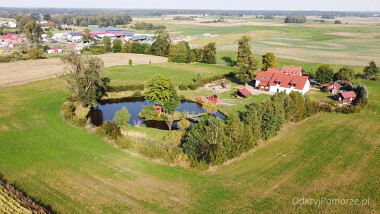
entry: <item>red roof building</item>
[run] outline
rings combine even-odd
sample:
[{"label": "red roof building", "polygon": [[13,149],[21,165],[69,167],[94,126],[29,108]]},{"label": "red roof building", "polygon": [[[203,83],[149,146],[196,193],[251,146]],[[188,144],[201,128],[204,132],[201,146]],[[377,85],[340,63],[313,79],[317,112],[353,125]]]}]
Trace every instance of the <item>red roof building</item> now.
[{"label": "red roof building", "polygon": [[241,97],[246,98],[249,94],[250,96],[251,92],[245,88],[239,90],[235,93],[235,97]]},{"label": "red roof building", "polygon": [[54,22],[53,21],[49,21],[48,24],[50,25],[54,25]]},{"label": "red roof building", "polygon": [[343,91],[341,92],[336,95],[336,99],[337,101],[342,103],[343,104],[351,104],[354,99],[356,98],[356,94],[352,91]]},{"label": "red roof building", "polygon": [[291,75],[295,75],[302,76],[302,67],[288,66],[283,66],[281,70],[280,69],[280,73],[288,74]]},{"label": "red roof building", "polygon": [[156,104],[155,105],[154,103],[153,108],[158,114],[161,114],[162,112],[162,105]]},{"label": "red roof building", "polygon": [[8,45],[20,43],[22,43],[22,36],[19,34],[9,33],[9,34],[1,36],[0,38],[0,42],[2,43],[6,43],[4,44]]},{"label": "red roof building", "polygon": [[332,82],[334,83],[329,83],[322,85],[325,87],[326,87],[328,92],[333,94],[337,94],[339,90],[341,87],[341,85],[336,82]]}]

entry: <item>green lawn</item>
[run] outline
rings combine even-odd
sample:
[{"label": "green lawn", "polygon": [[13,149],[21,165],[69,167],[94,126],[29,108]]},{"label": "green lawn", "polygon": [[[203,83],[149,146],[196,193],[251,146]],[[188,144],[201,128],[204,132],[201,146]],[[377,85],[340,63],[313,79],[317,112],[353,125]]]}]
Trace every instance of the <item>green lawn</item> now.
[{"label": "green lawn", "polygon": [[[54,210],[63,213],[76,213],[103,212],[108,213],[135,212],[166,212],[217,213],[236,212],[240,213],[255,212],[352,212],[377,213],[380,201],[380,190],[379,186],[380,174],[379,162],[380,158],[380,138],[379,102],[380,86],[379,82],[365,82],[370,92],[370,111],[352,115],[321,113],[306,121],[285,127],[276,138],[260,144],[256,151],[241,159],[221,167],[215,172],[198,172],[183,168],[161,165],[113,147],[83,130],[69,125],[61,119],[60,109],[64,100],[68,95],[59,80],[52,79],[19,86],[0,88],[0,171],[5,178],[36,199],[52,206]],[[291,201],[295,197],[323,197],[332,198],[370,198],[370,205],[365,207],[347,206],[294,206]]]},{"label": "green lawn", "polygon": [[190,64],[181,64],[167,63],[163,64],[147,65],[125,66],[119,66],[107,68],[105,70],[105,75],[111,78],[111,85],[136,84],[145,82],[148,78],[157,74],[161,74],[168,77],[172,81],[175,86],[179,86],[181,83],[190,84],[196,79],[198,73],[203,77],[213,76],[215,75],[224,74],[235,71],[237,69],[229,67],[217,65],[212,65],[196,63]]}]

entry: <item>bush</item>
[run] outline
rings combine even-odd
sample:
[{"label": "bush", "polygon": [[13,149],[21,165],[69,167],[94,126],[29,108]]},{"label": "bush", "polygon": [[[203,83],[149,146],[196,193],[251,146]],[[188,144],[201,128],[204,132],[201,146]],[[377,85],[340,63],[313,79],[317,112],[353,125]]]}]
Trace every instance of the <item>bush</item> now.
[{"label": "bush", "polygon": [[133,64],[132,59],[129,59],[129,66],[132,66]]},{"label": "bush", "polygon": [[91,54],[96,55],[104,54],[107,52],[102,48],[93,48],[91,49],[90,50]]},{"label": "bush", "polygon": [[181,129],[185,130],[189,128],[191,124],[190,121],[184,118],[178,122],[178,127]]},{"label": "bush", "polygon": [[65,103],[64,103],[61,109],[62,118],[65,120],[70,121],[72,121],[75,116],[75,107],[73,103],[71,102],[67,102]]},{"label": "bush", "polygon": [[[139,114],[138,116],[141,118],[145,118],[147,120],[159,120],[159,116],[158,113],[154,110],[152,106],[143,106],[143,108]],[[162,115],[164,115],[163,113]]]},{"label": "bush", "polygon": [[179,85],[179,89],[182,90],[187,90],[188,87],[183,83]]},{"label": "bush", "polygon": [[[105,135],[111,138],[112,139],[117,139],[118,136],[121,136],[121,132],[120,129],[115,122],[107,121],[103,123],[99,128],[104,129],[105,133]],[[101,130],[100,132],[102,132]]]},{"label": "bush", "polygon": [[131,95],[134,97],[142,97],[142,92],[140,91],[136,91]]},{"label": "bush", "polygon": [[131,148],[134,143],[132,139],[129,138],[124,136],[121,136],[116,139],[115,143],[119,148],[123,149],[127,149]]},{"label": "bush", "polygon": [[127,125],[129,121],[131,115],[130,115],[128,111],[124,106],[121,110],[116,112],[114,118],[113,118],[115,122],[119,127],[123,125]]}]

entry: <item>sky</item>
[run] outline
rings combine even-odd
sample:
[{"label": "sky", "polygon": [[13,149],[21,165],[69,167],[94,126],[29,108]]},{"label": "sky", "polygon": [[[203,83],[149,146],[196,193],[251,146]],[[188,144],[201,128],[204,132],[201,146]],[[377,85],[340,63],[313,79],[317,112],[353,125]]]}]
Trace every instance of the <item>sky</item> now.
[{"label": "sky", "polygon": [[234,10],[313,10],[332,11],[380,11],[380,0],[231,0],[150,0],[78,0],[0,0],[0,7],[48,7],[71,8],[103,8],[154,9],[211,9]]}]

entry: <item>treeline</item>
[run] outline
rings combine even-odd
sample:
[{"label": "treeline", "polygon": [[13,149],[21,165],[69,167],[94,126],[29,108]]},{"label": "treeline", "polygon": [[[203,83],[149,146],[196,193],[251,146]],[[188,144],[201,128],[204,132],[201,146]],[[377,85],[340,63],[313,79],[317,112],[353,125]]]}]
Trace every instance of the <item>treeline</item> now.
[{"label": "treeline", "polygon": [[285,18],[284,22],[287,23],[306,23],[307,21],[307,20],[305,16],[289,16]]},{"label": "treeline", "polygon": [[298,122],[315,114],[320,111],[350,113],[357,112],[367,103],[367,99],[363,93],[358,95],[356,107],[341,107],[316,104],[308,95],[304,96],[298,92],[293,91],[289,95],[284,92],[278,93],[272,96],[271,99],[259,104],[253,103],[246,106],[246,111],[240,115],[234,113],[230,114],[225,122],[215,117],[207,116],[186,133],[182,142],[182,147],[185,154],[187,154],[193,167],[207,168],[210,165],[219,165],[223,163],[227,160],[238,156],[242,153],[252,149],[261,140],[267,140],[275,136],[284,124],[291,122]]},{"label": "treeline", "polygon": [[350,16],[361,17],[368,17],[373,16],[379,12],[373,11],[310,11],[270,10],[213,10],[191,9],[120,9],[86,9],[64,8],[0,8],[0,17],[9,18],[14,18],[20,15],[27,15],[32,14],[36,17],[47,13],[54,15],[52,16],[65,14],[83,16],[88,16],[96,14],[128,14],[131,16],[149,16],[153,17],[169,15],[178,15],[187,14],[191,15],[196,14],[201,16],[206,14],[212,16],[231,16],[240,17],[253,15],[283,16],[322,16],[332,14],[336,17],[346,17]]},{"label": "treeline", "polygon": [[174,15],[173,20],[195,20],[193,19],[198,17],[197,16],[175,16]]},{"label": "treeline", "polygon": [[127,14],[101,14],[97,15],[90,15],[86,16],[74,15],[58,15],[52,16],[52,21],[56,22],[55,23],[72,25],[77,26],[82,26],[86,27],[89,25],[98,25],[101,27],[120,25],[124,25],[128,24],[133,21],[132,20],[131,16]]},{"label": "treeline", "polygon": [[137,22],[132,26],[131,27],[132,29],[141,30],[153,30],[157,28],[151,23],[141,22]]}]

